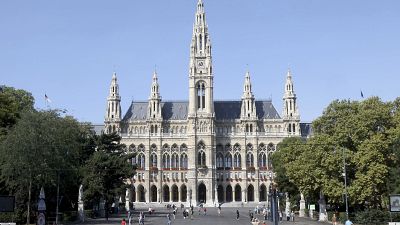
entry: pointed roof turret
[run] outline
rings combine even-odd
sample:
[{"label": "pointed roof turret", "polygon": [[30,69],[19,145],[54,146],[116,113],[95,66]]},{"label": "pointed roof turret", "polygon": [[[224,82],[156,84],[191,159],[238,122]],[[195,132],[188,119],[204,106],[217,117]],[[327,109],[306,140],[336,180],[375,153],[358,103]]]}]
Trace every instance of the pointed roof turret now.
[{"label": "pointed roof turret", "polygon": [[256,114],[255,99],[252,90],[250,75],[249,71],[247,71],[245,75],[244,89],[242,97],[241,117],[243,119],[247,119],[245,120],[252,119],[252,120],[256,119]]},{"label": "pointed roof turret", "polygon": [[197,4],[197,8],[195,16],[195,21],[193,27],[193,33],[191,46],[197,54],[206,53],[209,55],[211,54],[211,45],[209,36],[208,31],[208,27],[206,22],[206,18],[203,1],[199,0]]},{"label": "pointed roof turret", "polygon": [[160,99],[161,97],[159,91],[159,90],[158,78],[156,70],[154,70],[152,78],[152,83],[151,90],[150,99]]},{"label": "pointed roof turret", "polygon": [[291,71],[292,70],[288,69],[286,77],[285,89],[284,98],[293,97],[297,96],[296,95],[294,91],[292,76]]},{"label": "pointed roof turret", "polygon": [[112,75],[112,80],[110,85],[109,94],[109,98],[111,98],[120,99],[119,94],[119,86],[117,80],[117,75],[115,71],[114,71]]},{"label": "pointed roof turret", "polygon": [[254,96],[252,92],[252,87],[251,83],[250,74],[248,70],[245,75],[244,89],[242,98],[254,98]]},{"label": "pointed roof turret", "polygon": [[290,135],[300,135],[300,127],[299,123],[300,119],[300,115],[298,110],[297,99],[294,89],[291,70],[289,68],[286,75],[285,92],[284,90],[283,103],[283,112],[284,126],[284,130]]},{"label": "pointed roof turret", "polygon": [[196,19],[196,24],[196,25],[201,24],[205,24],[203,25],[207,24],[205,22],[205,18],[204,16],[202,17],[197,17],[198,16],[204,15],[204,4],[203,4],[202,0],[199,0],[197,4],[197,5],[196,18],[197,18],[202,20],[198,20]]},{"label": "pointed roof turret", "polygon": [[158,78],[156,70],[154,70],[152,78],[151,93],[149,98],[148,107],[148,114],[147,118],[153,120],[158,120],[162,119],[161,112],[161,97],[159,91],[159,89]]}]

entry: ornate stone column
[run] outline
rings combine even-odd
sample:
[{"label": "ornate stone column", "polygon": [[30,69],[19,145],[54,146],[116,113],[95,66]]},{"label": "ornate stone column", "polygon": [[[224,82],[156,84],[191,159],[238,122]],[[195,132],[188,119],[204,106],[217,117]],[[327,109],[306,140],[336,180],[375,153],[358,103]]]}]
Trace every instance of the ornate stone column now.
[{"label": "ornate stone column", "polygon": [[301,192],[300,208],[299,211],[299,217],[305,217],[305,203],[304,196]]},{"label": "ornate stone column", "polygon": [[290,216],[291,211],[289,197],[289,195],[286,191],[286,198],[285,207],[285,211],[286,217]]},{"label": "ornate stone column", "polygon": [[85,221],[84,204],[83,199],[82,201],[83,193],[83,185],[81,184],[79,188],[78,205],[78,212],[80,221],[83,222]]}]

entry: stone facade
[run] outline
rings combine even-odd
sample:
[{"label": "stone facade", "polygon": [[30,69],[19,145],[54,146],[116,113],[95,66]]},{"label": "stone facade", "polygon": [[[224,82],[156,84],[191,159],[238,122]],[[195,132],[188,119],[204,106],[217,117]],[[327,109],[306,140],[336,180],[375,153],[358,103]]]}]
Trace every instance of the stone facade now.
[{"label": "stone facade", "polygon": [[235,101],[213,101],[213,70],[210,38],[206,21],[203,2],[198,0],[190,52],[189,81],[189,100],[184,102],[162,102],[156,71],[154,72],[149,101],[132,102],[124,117],[121,117],[119,89],[116,74],[113,73],[107,105],[104,129],[106,133],[117,132],[122,136],[122,141],[127,147],[127,151],[135,152],[136,156],[131,162],[138,167],[129,196],[131,202],[191,204],[205,203],[207,205],[213,205],[218,202],[235,203],[266,202],[268,190],[273,175],[269,158],[276,149],[276,145],[286,137],[308,135],[309,124],[301,124],[291,74],[288,70],[283,99],[284,103],[283,116],[281,117],[274,107],[271,100],[256,101],[252,91],[250,73],[246,72],[242,99]]}]

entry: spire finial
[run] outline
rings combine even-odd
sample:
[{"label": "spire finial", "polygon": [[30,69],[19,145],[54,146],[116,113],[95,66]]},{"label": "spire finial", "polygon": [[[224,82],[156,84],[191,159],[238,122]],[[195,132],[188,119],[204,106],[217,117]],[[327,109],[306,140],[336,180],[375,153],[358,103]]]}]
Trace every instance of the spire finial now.
[{"label": "spire finial", "polygon": [[291,69],[289,67],[287,71],[287,76],[288,78],[293,76],[291,74]]},{"label": "spire finial", "polygon": [[249,70],[247,70],[245,76],[245,77],[247,81],[250,77],[250,73]]}]

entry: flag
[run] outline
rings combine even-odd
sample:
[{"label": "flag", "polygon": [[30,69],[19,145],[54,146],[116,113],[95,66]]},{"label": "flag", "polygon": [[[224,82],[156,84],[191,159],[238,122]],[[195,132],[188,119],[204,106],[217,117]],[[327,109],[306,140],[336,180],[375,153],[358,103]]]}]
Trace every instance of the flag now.
[{"label": "flag", "polygon": [[46,93],[45,96],[45,100],[47,103],[51,103],[51,101],[48,97]]},{"label": "flag", "polygon": [[364,98],[364,95],[362,91],[360,91],[361,93],[361,97]]}]

